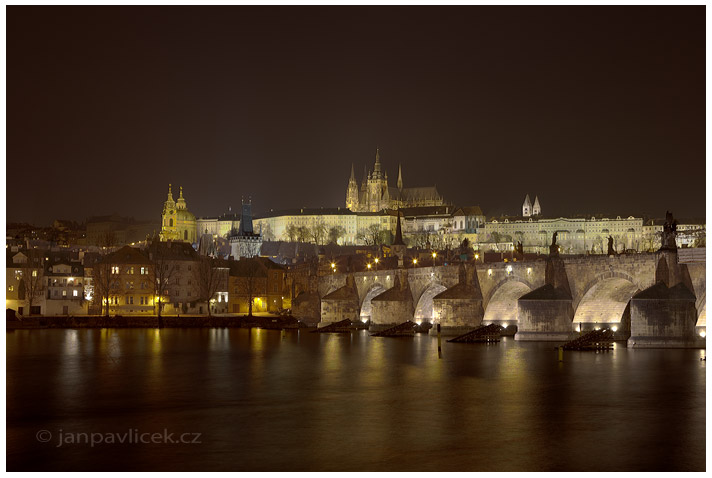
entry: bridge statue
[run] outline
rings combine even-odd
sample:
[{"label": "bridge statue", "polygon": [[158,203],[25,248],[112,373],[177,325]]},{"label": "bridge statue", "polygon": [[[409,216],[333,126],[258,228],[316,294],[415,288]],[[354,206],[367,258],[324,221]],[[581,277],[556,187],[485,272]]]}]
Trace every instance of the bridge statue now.
[{"label": "bridge statue", "polygon": [[670,211],[666,211],[666,217],[663,229],[661,243],[661,249],[666,250],[676,250],[677,248],[675,239],[676,235],[677,226],[677,222]]},{"label": "bridge statue", "polygon": [[616,253],[613,243],[613,241],[614,241],[612,236],[609,236],[608,241],[608,255],[615,255]]},{"label": "bridge statue", "polygon": [[554,232],[552,238],[552,243],[550,246],[550,256],[558,256],[559,252],[559,247],[557,243],[556,244],[557,238],[557,232]]}]

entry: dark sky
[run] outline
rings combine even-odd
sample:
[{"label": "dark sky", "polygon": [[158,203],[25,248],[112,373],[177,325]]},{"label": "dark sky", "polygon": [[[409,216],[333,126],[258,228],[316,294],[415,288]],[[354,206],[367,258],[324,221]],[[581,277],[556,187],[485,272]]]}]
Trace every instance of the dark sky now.
[{"label": "dark sky", "polygon": [[663,217],[668,208],[679,218],[705,214],[705,7],[284,7],[7,7],[7,219],[47,224],[56,218],[83,220],[88,216],[113,213],[158,220],[169,182],[183,186],[189,209],[198,216],[216,215],[239,205],[241,196],[252,196],[255,212],[296,207],[343,206],[352,162],[360,182],[364,164],[372,165],[377,145],[393,186],[401,162],[406,186],[436,185],[445,198],[459,205],[479,204],[487,215],[519,212],[526,193],[539,196],[544,215],[605,212]]}]

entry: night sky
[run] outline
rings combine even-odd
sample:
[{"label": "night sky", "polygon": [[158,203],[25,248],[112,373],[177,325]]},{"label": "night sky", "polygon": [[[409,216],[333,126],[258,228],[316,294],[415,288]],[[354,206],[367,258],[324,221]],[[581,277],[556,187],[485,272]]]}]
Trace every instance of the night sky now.
[{"label": "night sky", "polygon": [[603,213],[663,217],[668,208],[678,217],[705,216],[705,7],[330,7],[7,7],[7,220],[48,224],[57,217],[83,221],[89,216],[115,213],[158,221],[169,183],[183,186],[189,209],[198,216],[217,215],[239,206],[241,196],[251,196],[255,212],[300,207],[343,206],[352,162],[360,182],[365,163],[372,167],[377,146],[393,187],[400,162],[406,187],[436,184],[443,197],[459,205],[480,205],[487,215],[519,213],[525,194],[538,195],[545,215]]}]

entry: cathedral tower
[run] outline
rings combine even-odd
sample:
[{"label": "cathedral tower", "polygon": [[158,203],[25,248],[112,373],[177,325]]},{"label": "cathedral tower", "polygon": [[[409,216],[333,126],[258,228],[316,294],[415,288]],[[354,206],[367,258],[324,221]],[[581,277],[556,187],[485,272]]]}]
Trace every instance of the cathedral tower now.
[{"label": "cathedral tower", "polygon": [[352,163],[351,171],[351,175],[348,183],[346,199],[346,208],[347,208],[353,211],[357,211],[359,204],[359,189],[355,177],[353,164]]},{"label": "cathedral tower", "polygon": [[537,196],[536,195],[535,200],[532,210],[532,215],[540,215],[541,213],[541,207]]},{"label": "cathedral tower", "polygon": [[532,214],[532,206],[529,195],[527,194],[523,204],[522,207],[522,216],[525,217],[530,217]]}]

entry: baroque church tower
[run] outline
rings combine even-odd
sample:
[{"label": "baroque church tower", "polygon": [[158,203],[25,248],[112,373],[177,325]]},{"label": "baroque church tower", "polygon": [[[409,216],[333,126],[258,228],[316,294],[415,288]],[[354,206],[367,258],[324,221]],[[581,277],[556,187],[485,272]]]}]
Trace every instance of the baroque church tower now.
[{"label": "baroque church tower", "polygon": [[197,241],[197,223],[194,215],[188,211],[186,201],[183,194],[181,186],[178,200],[174,201],[172,194],[172,186],[170,183],[167,198],[164,204],[162,214],[162,226],[160,236],[161,241],[173,240],[194,243]]}]

